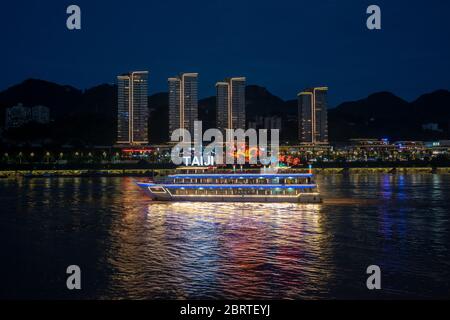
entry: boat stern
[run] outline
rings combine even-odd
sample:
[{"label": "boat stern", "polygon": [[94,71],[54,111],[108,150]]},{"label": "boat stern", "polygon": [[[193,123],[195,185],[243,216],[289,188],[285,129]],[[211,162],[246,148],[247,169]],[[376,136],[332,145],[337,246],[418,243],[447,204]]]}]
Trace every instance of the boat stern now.
[{"label": "boat stern", "polygon": [[311,204],[318,203],[322,203],[323,201],[323,200],[322,196],[318,193],[303,193],[299,195],[298,200],[299,203],[313,203]]}]

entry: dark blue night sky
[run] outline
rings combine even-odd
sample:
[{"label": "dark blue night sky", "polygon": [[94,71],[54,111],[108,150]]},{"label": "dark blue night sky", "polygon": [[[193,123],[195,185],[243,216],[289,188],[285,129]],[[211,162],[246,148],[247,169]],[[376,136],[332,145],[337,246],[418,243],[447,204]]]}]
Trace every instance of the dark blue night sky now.
[{"label": "dark blue night sky", "polygon": [[[183,72],[200,72],[200,97],[214,95],[214,82],[228,76],[247,76],[248,83],[265,86],[273,93],[285,99],[294,99],[301,88],[317,85],[329,85],[331,104],[363,97],[377,91],[388,90],[409,100],[429,91],[450,88],[450,0],[331,1],[271,0],[247,1],[243,0],[137,1],[76,0],[68,1],[2,1],[0,9],[1,44],[0,55],[0,90],[32,77],[85,88],[106,82],[113,83],[117,74],[136,69],[150,71],[150,93],[167,90],[167,77]],[[366,27],[366,7],[371,4],[378,4],[382,10],[382,31],[369,31]],[[76,4],[82,8],[82,31],[70,31],[66,29],[66,6]]]}]

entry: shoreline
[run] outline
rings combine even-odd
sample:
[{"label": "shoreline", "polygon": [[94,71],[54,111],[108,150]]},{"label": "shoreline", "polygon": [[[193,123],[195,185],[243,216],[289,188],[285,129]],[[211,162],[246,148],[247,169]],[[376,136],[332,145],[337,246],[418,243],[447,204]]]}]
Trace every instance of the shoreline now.
[{"label": "shoreline", "polygon": [[[171,174],[175,172],[174,169],[100,169],[96,170],[88,169],[76,169],[72,170],[62,169],[53,169],[51,170],[0,170],[0,178],[42,178],[51,177],[148,177]],[[450,174],[450,167],[381,167],[361,168],[355,167],[353,168],[314,168],[313,173],[317,175],[342,174]],[[296,172],[304,172],[308,169],[298,168],[300,169],[290,169]]]}]

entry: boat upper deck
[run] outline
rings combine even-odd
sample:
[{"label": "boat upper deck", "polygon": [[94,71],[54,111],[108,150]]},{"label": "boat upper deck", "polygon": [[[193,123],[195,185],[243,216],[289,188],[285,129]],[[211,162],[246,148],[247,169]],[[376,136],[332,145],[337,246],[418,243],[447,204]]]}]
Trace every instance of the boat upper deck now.
[{"label": "boat upper deck", "polygon": [[236,178],[244,179],[259,178],[273,179],[274,178],[305,178],[312,177],[314,174],[306,173],[263,173],[217,173],[205,174],[199,173],[201,174],[181,174],[169,175],[168,177],[176,179],[205,178],[221,179]]},{"label": "boat upper deck", "polygon": [[297,185],[314,184],[313,178],[313,174],[272,174],[274,173],[267,174],[259,173],[261,174],[235,173],[229,174],[221,173],[219,174],[176,174],[167,176],[160,179],[155,179],[156,182],[167,184],[209,184],[213,185],[234,184],[245,185],[243,184],[254,185],[272,185],[277,184],[281,185],[285,184],[290,185]]}]

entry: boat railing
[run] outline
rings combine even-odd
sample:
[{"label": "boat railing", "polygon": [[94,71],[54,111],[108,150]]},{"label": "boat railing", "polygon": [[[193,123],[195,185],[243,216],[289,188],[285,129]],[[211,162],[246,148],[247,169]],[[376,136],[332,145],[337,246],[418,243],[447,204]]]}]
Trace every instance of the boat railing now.
[{"label": "boat railing", "polygon": [[[180,182],[172,178],[166,177],[159,177],[154,179],[154,182],[158,184],[163,184],[167,185],[176,184],[189,184],[206,185],[210,184],[221,185],[234,184],[238,181],[229,181],[225,180],[221,181],[207,181],[209,182],[201,181],[183,181],[183,178]],[[268,185],[266,184],[273,185],[287,186],[294,185],[314,185],[317,183],[313,180],[310,180],[302,182],[292,183],[268,181],[261,183],[257,180],[256,180],[248,183],[248,184],[261,185]]]}]

